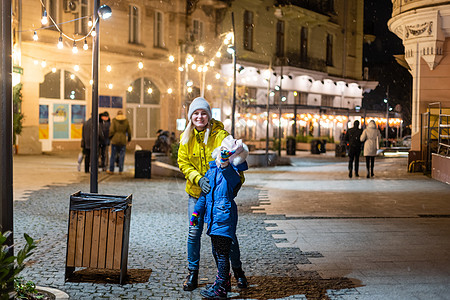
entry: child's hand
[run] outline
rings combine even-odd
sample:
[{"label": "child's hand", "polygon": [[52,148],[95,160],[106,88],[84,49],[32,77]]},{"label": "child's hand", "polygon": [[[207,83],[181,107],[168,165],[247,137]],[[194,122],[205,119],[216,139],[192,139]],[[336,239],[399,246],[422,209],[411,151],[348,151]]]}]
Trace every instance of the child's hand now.
[{"label": "child's hand", "polygon": [[194,211],[191,217],[190,221],[190,225],[193,226],[197,226],[198,224],[199,213],[196,211]]},{"label": "child's hand", "polygon": [[235,151],[230,151],[226,149],[222,149],[224,150],[221,150],[221,162],[222,166],[224,166],[228,165],[229,157],[235,153]]}]

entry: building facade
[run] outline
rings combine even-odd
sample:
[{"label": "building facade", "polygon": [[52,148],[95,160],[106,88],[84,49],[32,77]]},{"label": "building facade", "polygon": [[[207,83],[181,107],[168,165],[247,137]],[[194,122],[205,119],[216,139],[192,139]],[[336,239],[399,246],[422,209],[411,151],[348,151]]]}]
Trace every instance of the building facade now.
[{"label": "building facade", "polygon": [[[285,1],[263,0],[258,1],[182,0],[156,1],[134,0],[129,1],[108,1],[112,11],[112,18],[100,21],[99,113],[108,111],[112,118],[122,109],[131,123],[133,144],[149,150],[153,144],[159,128],[180,134],[186,123],[186,110],[191,100],[197,96],[204,96],[212,105],[214,117],[223,121],[227,129],[231,128],[233,96],[236,95],[236,136],[248,139],[265,138],[266,124],[270,127],[270,137],[304,134],[338,136],[351,118],[362,118],[361,101],[364,92],[375,87],[376,83],[362,80],[363,0],[333,1]],[[17,0],[14,5],[16,13],[14,20],[14,47],[15,83],[22,83],[24,129],[18,140],[19,152],[29,153],[80,148],[82,123],[91,116],[92,90],[92,30],[97,19],[92,0],[71,1],[67,0],[23,1]],[[236,51],[236,93],[234,85],[233,47]],[[46,15],[48,24],[41,22]]]},{"label": "building facade", "polygon": [[404,56],[409,67],[413,80],[412,103],[412,140],[411,151],[424,151],[424,140],[421,136],[421,122],[422,114],[426,113],[431,103],[440,103],[442,108],[450,109],[450,100],[448,96],[450,89],[447,83],[450,78],[450,70],[448,66],[450,62],[450,58],[448,54],[450,50],[450,2],[439,0],[435,1],[427,0],[392,0],[393,8],[392,17],[388,23],[389,29],[402,39],[405,50]]}]

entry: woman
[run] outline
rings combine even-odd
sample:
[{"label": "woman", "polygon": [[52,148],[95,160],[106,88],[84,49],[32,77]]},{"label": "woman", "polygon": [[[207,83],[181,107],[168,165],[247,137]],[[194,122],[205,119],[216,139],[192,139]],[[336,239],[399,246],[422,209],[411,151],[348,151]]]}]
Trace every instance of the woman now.
[{"label": "woman", "polygon": [[374,165],[375,157],[377,154],[378,142],[381,137],[379,130],[377,128],[374,120],[371,120],[366,128],[363,132],[360,138],[361,142],[364,142],[364,155],[366,158],[367,178],[374,177]]},{"label": "woman", "polygon": [[[220,121],[212,119],[211,109],[207,101],[202,96],[194,99],[189,108],[188,113],[188,117],[189,123],[180,138],[180,145],[178,153],[178,164],[180,169],[185,176],[186,180],[186,191],[188,194],[188,221],[194,211],[195,205],[202,192],[206,194],[212,189],[208,179],[204,176],[209,168],[209,162],[213,160],[212,155],[213,150],[221,145],[223,139],[229,135]],[[188,267],[189,273],[183,284],[184,291],[191,291],[197,288],[198,282],[198,275],[200,255],[200,241],[203,228],[203,216],[199,216],[199,221],[196,226],[192,225],[189,226],[188,244],[187,250],[188,254]],[[243,288],[247,287],[247,281],[241,266],[239,247],[237,240],[232,245],[230,255],[231,264],[239,287]]]}]

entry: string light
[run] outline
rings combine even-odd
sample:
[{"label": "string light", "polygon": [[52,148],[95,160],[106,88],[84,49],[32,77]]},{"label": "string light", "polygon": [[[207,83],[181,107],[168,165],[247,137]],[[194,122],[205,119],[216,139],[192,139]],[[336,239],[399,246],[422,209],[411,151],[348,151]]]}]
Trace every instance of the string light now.
[{"label": "string light", "polygon": [[88,27],[92,27],[93,23],[92,21],[92,17],[89,17],[88,23]]},{"label": "string light", "polygon": [[38,63],[38,60],[35,60],[33,61],[34,65],[38,65],[39,61]]},{"label": "string light", "polygon": [[173,55],[170,55],[169,57],[169,61],[172,62],[174,62],[175,59]]},{"label": "string light", "polygon": [[90,85],[93,85],[93,80],[92,79],[89,81]]},{"label": "string light", "polygon": [[44,59],[41,63],[42,68],[45,68],[46,66],[46,62]]},{"label": "string light", "polygon": [[106,72],[111,72],[112,69],[111,65],[107,65],[106,69],[108,71]]},{"label": "string light", "polygon": [[63,41],[62,34],[60,34],[60,36],[58,40],[57,48],[59,49],[63,49]]},{"label": "string light", "polygon": [[190,55],[189,54],[186,58],[186,62],[187,64],[191,64],[194,60],[194,58]]},{"label": "string light", "polygon": [[221,53],[219,52],[217,52],[216,55],[216,57],[220,58],[221,57]]},{"label": "string light", "polygon": [[207,90],[212,90],[212,85],[207,85]]},{"label": "string light", "polygon": [[80,68],[79,65],[75,65],[74,68],[75,71],[78,72]]},{"label": "string light", "polygon": [[86,39],[85,39],[83,47],[84,50],[88,50],[88,44]]},{"label": "string light", "polygon": [[71,74],[70,77],[70,79],[74,80],[75,79],[75,75],[73,74]]},{"label": "string light", "polygon": [[210,61],[209,64],[211,67],[214,67],[215,63],[214,61]]},{"label": "string light", "polygon": [[204,46],[200,45],[199,48],[198,48],[201,53],[203,53],[205,50]]},{"label": "string light", "polygon": [[148,94],[152,94],[153,91],[152,88],[148,88],[147,92]]},{"label": "string light", "polygon": [[202,72],[203,70],[202,66],[199,66],[197,69],[198,72]]},{"label": "string light", "polygon": [[133,87],[131,86],[129,86],[127,90],[127,91],[131,93],[133,91]]},{"label": "string light", "polygon": [[45,10],[44,9],[43,14],[41,21],[42,26],[43,25],[47,25],[48,23],[47,11]]},{"label": "string light", "polygon": [[139,62],[138,64],[138,68],[141,69],[143,69],[144,65],[142,62]]},{"label": "string light", "polygon": [[173,91],[172,88],[169,88],[167,91],[168,94],[172,94]]},{"label": "string light", "polygon": [[38,36],[36,31],[34,31],[33,38],[34,41],[38,41]]},{"label": "string light", "polygon": [[181,72],[185,71],[184,70],[184,68],[180,66],[179,68],[178,66],[178,70]]},{"label": "string light", "polygon": [[221,75],[218,73],[216,73],[215,77],[216,79],[220,79]]},{"label": "string light", "polygon": [[52,73],[56,73],[57,69],[55,67],[53,68],[52,69]]},{"label": "string light", "polygon": [[108,86],[109,89],[113,89],[113,84],[111,82]]},{"label": "string light", "polygon": [[192,67],[193,71],[194,70],[197,68],[196,64],[193,64]]},{"label": "string light", "polygon": [[208,71],[208,67],[206,66],[203,67],[203,72],[207,72]]},{"label": "string light", "polygon": [[193,83],[190,79],[189,82],[188,80],[186,84],[189,88],[190,87],[194,84]]},{"label": "string light", "polygon": [[94,30],[92,30],[91,35],[93,37],[97,36],[96,35],[96,31]]},{"label": "string light", "polygon": [[187,90],[188,93],[191,93],[193,91],[192,87],[188,87]]},{"label": "string light", "polygon": [[73,45],[72,51],[74,54],[78,53],[78,49],[75,41],[74,40]]}]

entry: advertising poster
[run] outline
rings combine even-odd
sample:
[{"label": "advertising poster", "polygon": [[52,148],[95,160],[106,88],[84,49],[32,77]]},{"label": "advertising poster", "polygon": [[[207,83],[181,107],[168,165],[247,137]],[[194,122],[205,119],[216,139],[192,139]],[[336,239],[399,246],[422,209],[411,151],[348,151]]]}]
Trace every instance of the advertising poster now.
[{"label": "advertising poster", "polygon": [[54,104],[53,107],[53,138],[56,139],[68,139],[69,137],[69,113],[68,115],[69,105],[67,104]]},{"label": "advertising poster", "polygon": [[72,114],[71,119],[71,138],[74,139],[81,139],[82,137],[82,127],[85,120],[86,114],[86,106],[84,105],[72,105],[72,109],[71,110]]},{"label": "advertising poster", "polygon": [[39,105],[39,139],[49,139],[49,106],[47,105]]}]

